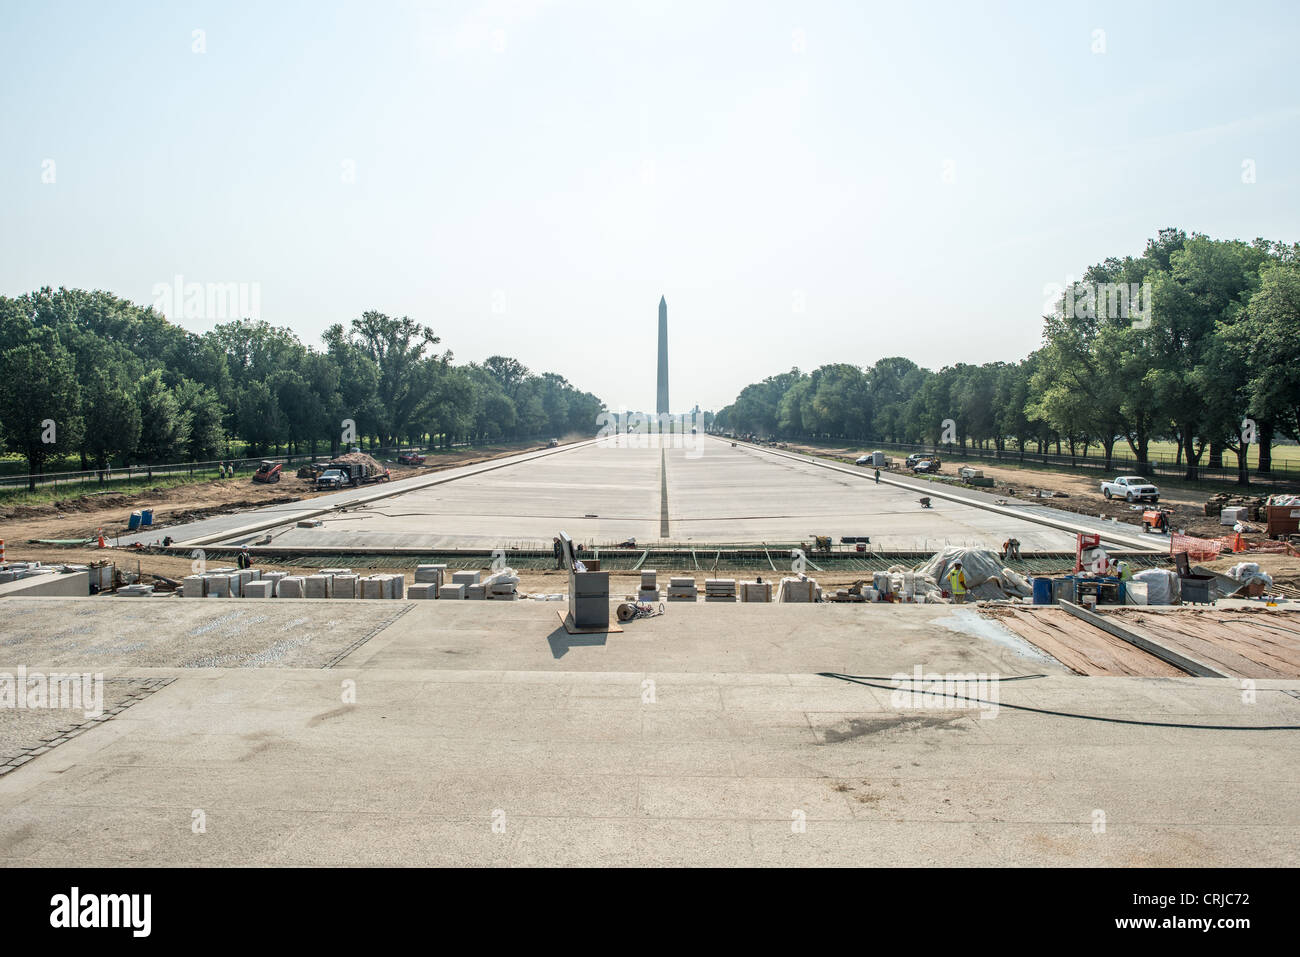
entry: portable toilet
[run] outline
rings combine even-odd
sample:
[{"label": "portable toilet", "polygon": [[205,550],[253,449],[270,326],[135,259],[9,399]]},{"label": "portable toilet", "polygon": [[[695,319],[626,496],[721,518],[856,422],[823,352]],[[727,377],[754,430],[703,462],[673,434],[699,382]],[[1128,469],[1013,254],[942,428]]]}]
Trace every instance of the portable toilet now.
[{"label": "portable toilet", "polygon": [[129,519],[128,528],[131,532],[137,530],[141,527],[142,521],[142,515],[139,509],[131,512]]}]

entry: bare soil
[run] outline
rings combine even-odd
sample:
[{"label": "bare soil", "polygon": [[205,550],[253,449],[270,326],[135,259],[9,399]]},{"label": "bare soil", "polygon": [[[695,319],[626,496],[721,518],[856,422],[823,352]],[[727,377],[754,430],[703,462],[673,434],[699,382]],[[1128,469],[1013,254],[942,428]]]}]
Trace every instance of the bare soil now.
[{"label": "bare soil", "polygon": [[[164,527],[271,505],[310,499],[329,492],[318,492],[310,479],[299,479],[290,471],[277,484],[258,484],[246,476],[149,490],[128,494],[84,495],[50,503],[0,506],[0,539],[5,542],[6,560],[37,560],[48,563],[87,563],[107,558],[133,570],[138,561],[143,573],[173,577],[190,574],[190,560],[118,549],[101,550],[95,547],[72,547],[35,544],[36,540],[92,539],[101,527],[106,537],[125,530],[131,510],[152,506],[155,516],[153,528],[166,535]],[[387,462],[394,480],[470,465],[546,447],[543,442],[483,447],[434,456],[424,466],[408,466]]]},{"label": "bare soil", "polygon": [[[1049,507],[1096,517],[1111,518],[1140,528],[1143,510],[1155,507],[1149,504],[1130,505],[1122,499],[1106,500],[1100,492],[1101,476],[1022,468],[1009,465],[992,466],[981,462],[945,460],[939,474],[949,479],[956,479],[958,469],[966,465],[981,469],[985,476],[995,481],[995,487],[980,489],[1003,498],[1034,502]],[[1229,489],[1188,487],[1160,482],[1160,506],[1172,509],[1170,524],[1173,530],[1200,537],[1215,538],[1232,533],[1231,529],[1220,525],[1218,515],[1206,516],[1203,507],[1213,494]],[[855,448],[830,448],[787,443],[780,446],[802,453],[837,459],[850,464],[863,453]],[[909,474],[902,466],[904,456],[891,456],[894,461],[894,471]],[[1066,497],[1043,498],[1036,494],[1040,490],[1062,494]],[[1260,525],[1262,532],[1245,534],[1245,539],[1263,540],[1262,523],[1251,523]],[[1109,480],[1123,473],[1118,472],[1105,477]]]}]

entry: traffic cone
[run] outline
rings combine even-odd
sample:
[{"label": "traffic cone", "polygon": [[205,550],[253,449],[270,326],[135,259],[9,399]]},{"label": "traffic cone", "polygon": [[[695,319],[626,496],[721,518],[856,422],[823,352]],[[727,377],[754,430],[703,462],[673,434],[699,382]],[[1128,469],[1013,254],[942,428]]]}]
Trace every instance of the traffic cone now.
[{"label": "traffic cone", "polygon": [[97,529],[97,548],[105,548],[106,545],[101,526],[101,528]]}]

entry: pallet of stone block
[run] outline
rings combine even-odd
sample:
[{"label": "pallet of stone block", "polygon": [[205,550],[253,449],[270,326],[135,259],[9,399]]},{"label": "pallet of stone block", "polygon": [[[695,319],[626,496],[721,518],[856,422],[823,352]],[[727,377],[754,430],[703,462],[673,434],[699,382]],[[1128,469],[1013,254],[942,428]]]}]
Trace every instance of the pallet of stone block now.
[{"label": "pallet of stone block", "polygon": [[203,575],[191,575],[185,577],[182,581],[181,593],[183,597],[190,598],[203,598],[206,594],[206,581]]},{"label": "pallet of stone block", "polygon": [[243,598],[272,598],[274,594],[274,582],[269,580],[257,580],[246,583],[243,587]]},{"label": "pallet of stone block", "polygon": [[642,589],[638,591],[637,602],[647,602],[652,603],[661,601],[661,593],[657,588],[652,590]]},{"label": "pallet of stone block", "polygon": [[806,578],[783,578],[780,585],[777,598],[778,602],[787,603],[812,603],[818,600],[819,594],[817,584],[814,580]]},{"label": "pallet of stone block", "polygon": [[705,579],[705,594],[706,600],[721,601],[736,601],[736,583],[734,579]]},{"label": "pallet of stone block", "polygon": [[121,597],[149,597],[153,595],[154,589],[153,585],[139,584],[132,584],[121,587],[117,590],[116,594]]},{"label": "pallet of stone block", "polygon": [[407,598],[414,600],[430,600],[437,599],[439,587],[436,582],[415,582],[407,590]]},{"label": "pallet of stone block", "polygon": [[480,583],[474,583],[470,584],[466,584],[464,598],[467,600],[485,600],[487,592],[486,586]]},{"label": "pallet of stone block", "polygon": [[[236,597],[231,593],[232,579],[231,574],[221,574],[211,573],[203,576],[205,583],[205,597],[215,598]],[[238,576],[236,575],[233,580],[238,584]]]},{"label": "pallet of stone block", "polygon": [[470,585],[480,583],[482,573],[478,570],[459,570],[452,573],[452,584],[459,584]]},{"label": "pallet of stone block", "polygon": [[415,583],[432,583],[438,585],[442,583],[446,570],[446,564],[421,564],[416,567],[414,579]]},{"label": "pallet of stone block", "polygon": [[304,597],[304,576],[285,576],[279,580],[276,589],[277,596],[283,598],[300,598]]},{"label": "pallet of stone block", "polygon": [[465,591],[468,586],[463,583],[451,583],[440,586],[438,592],[438,596],[439,600],[463,600],[465,597]]},{"label": "pallet of stone block", "polygon": [[771,582],[744,581],[740,583],[740,601],[748,603],[767,603],[771,601]]},{"label": "pallet of stone block", "polygon": [[355,574],[336,574],[332,576],[333,599],[354,599],[360,597],[359,588],[360,576]]},{"label": "pallet of stone block", "polygon": [[304,597],[315,599],[324,599],[332,597],[333,576],[318,573],[304,577]]},{"label": "pallet of stone block", "polygon": [[640,590],[644,591],[651,590],[657,590],[657,574],[656,570],[650,569],[645,569],[640,572],[641,579],[640,582]]}]

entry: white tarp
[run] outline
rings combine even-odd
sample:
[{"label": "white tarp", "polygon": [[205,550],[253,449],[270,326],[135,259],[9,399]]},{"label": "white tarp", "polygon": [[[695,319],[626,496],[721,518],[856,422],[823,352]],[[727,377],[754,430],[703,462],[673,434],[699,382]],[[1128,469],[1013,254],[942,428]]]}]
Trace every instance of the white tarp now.
[{"label": "white tarp", "polygon": [[1011,569],[1004,567],[999,556],[991,550],[954,546],[948,546],[917,568],[917,573],[947,590],[947,575],[954,562],[960,561],[967,584],[969,597],[978,599],[1000,599],[1032,596],[1032,587],[1027,579]]}]

